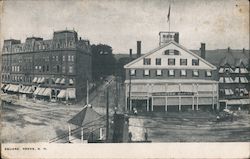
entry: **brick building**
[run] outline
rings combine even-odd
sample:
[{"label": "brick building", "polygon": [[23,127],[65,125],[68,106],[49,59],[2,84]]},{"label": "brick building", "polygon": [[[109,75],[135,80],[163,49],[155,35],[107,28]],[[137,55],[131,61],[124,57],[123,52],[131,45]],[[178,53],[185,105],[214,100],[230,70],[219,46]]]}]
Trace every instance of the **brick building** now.
[{"label": "brick building", "polygon": [[173,111],[207,109],[218,109],[218,81],[216,81],[216,67],[194,53],[179,44],[179,34],[175,32],[159,32],[160,39],[159,46],[153,50],[127,64],[123,67],[126,69],[126,78],[125,82],[126,90],[126,100],[127,110],[131,110],[136,107],[138,111]]},{"label": "brick building", "polygon": [[2,52],[2,71],[1,75],[2,83],[2,90],[7,93],[14,93],[26,97],[32,97],[45,99],[49,100],[53,99],[58,100],[70,100],[74,101],[79,100],[83,97],[85,92],[87,79],[91,81],[91,50],[89,41],[78,38],[78,34],[73,30],[54,31],[53,39],[47,40],[43,40],[43,38],[35,37],[28,37],[23,44],[20,40],[10,39],[4,41]]}]

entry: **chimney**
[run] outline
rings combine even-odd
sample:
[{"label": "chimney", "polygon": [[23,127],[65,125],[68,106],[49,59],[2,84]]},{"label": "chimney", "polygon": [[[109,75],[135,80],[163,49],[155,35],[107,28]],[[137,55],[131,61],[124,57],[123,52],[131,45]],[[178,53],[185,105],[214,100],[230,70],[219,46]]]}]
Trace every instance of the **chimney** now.
[{"label": "chimney", "polygon": [[129,49],[129,58],[132,59],[132,49]]},{"label": "chimney", "polygon": [[141,56],[141,41],[137,41],[137,58]]},{"label": "chimney", "polygon": [[244,55],[245,52],[245,48],[244,47],[242,51]]},{"label": "chimney", "polygon": [[206,54],[205,43],[201,43],[201,49],[200,47],[201,54],[201,58],[205,59],[206,58]]},{"label": "chimney", "polygon": [[228,47],[228,54],[230,51],[230,47]]},{"label": "chimney", "polygon": [[177,43],[179,43],[179,33],[177,31],[174,35],[174,41]]}]

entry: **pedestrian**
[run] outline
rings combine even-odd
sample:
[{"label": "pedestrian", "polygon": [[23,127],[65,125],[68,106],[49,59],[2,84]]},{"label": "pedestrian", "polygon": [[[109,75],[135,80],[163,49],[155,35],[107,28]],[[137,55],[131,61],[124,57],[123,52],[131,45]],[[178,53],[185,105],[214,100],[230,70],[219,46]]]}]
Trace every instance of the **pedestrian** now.
[{"label": "pedestrian", "polygon": [[132,133],[130,131],[128,135],[129,137],[129,142],[133,141],[132,140]]},{"label": "pedestrian", "polygon": [[145,141],[148,141],[148,133],[146,132],[144,133]]}]

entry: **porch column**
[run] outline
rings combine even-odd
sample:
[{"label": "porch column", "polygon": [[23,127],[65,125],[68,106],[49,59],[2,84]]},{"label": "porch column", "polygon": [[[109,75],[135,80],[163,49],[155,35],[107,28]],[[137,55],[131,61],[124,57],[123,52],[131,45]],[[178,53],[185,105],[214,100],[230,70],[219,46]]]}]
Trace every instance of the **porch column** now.
[{"label": "porch column", "polygon": [[83,144],[83,127],[81,127],[81,141]]},{"label": "porch column", "polygon": [[168,110],[167,101],[167,97],[165,97],[165,109],[166,113]]},{"label": "porch column", "polygon": [[127,86],[126,84],[125,95],[125,111],[129,110],[128,109],[128,99],[127,92],[128,94],[127,90]]},{"label": "porch column", "polygon": [[151,111],[153,111],[154,104],[154,100],[152,95],[152,102]]},{"label": "porch column", "polygon": [[214,87],[215,85],[213,83],[212,88],[212,110],[214,110]]},{"label": "porch column", "polygon": [[194,110],[194,95],[192,98],[192,110]]},{"label": "porch column", "polygon": [[179,95],[179,111],[181,111],[181,97]]},{"label": "porch column", "polygon": [[199,102],[199,98],[198,100],[199,97],[197,95],[197,99],[196,103],[197,101],[196,110],[200,109],[198,108]]}]

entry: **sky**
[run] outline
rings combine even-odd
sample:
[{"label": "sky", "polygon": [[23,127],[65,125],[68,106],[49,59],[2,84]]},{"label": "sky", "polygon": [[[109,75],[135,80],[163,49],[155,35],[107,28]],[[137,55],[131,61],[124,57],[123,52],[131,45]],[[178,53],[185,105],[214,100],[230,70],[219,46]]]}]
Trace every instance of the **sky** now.
[{"label": "sky", "polygon": [[201,41],[206,43],[206,49],[223,49],[229,47],[233,49],[240,49],[244,48],[249,49],[249,0],[166,0],[13,0],[11,1],[4,1],[2,5],[1,24],[1,45],[3,40],[11,38],[18,39],[24,42],[26,37],[33,36],[43,37],[45,39],[51,39],[54,31],[67,29],[70,30],[74,29],[78,32],[78,36],[90,40],[90,44],[109,44],[113,49],[113,53],[128,53],[131,47],[134,53],[136,52],[136,41],[142,41],[142,53],[145,53],[155,48],[159,45],[159,31],[169,31],[169,24],[167,20],[168,9],[171,2],[170,19],[170,31],[175,31],[180,33],[180,44],[189,49],[199,49]]}]

